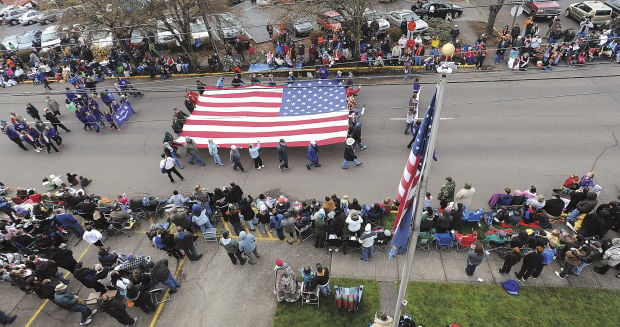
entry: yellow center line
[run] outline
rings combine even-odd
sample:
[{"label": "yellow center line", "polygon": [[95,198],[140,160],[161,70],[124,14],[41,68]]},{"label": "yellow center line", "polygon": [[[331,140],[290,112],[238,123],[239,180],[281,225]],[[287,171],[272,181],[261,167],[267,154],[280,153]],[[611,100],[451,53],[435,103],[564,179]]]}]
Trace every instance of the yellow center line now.
[{"label": "yellow center line", "polygon": [[[149,325],[149,327],[154,327],[157,322],[160,315],[166,302],[164,301],[168,298],[169,294],[169,289],[168,287],[162,298],[162,302],[159,304],[157,309]],[[178,274],[179,275],[184,263],[185,259],[185,256],[180,262],[174,275],[174,279],[178,278]]]},{"label": "yellow center line", "polygon": [[[26,327],[30,327],[31,325],[45,307],[49,302],[50,301],[46,298],[43,302],[28,321],[25,326]],[[88,251],[90,248],[92,244],[89,244],[83,251],[76,261],[81,261],[84,256]],[[64,276],[65,279],[69,276],[70,272],[66,272]]]}]

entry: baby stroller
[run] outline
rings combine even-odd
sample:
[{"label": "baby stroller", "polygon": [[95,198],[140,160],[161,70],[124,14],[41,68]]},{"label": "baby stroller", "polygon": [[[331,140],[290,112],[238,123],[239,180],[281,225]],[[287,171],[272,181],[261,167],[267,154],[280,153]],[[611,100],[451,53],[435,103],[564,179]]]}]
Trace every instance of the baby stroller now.
[{"label": "baby stroller", "polygon": [[334,252],[339,252],[343,247],[343,242],[337,235],[333,234],[328,234],[325,240],[324,246],[329,253]]},{"label": "baby stroller", "polygon": [[334,288],[335,292],[335,298],[338,310],[349,311],[358,311],[359,307],[359,304],[362,299],[363,285],[356,287],[347,287],[349,288],[341,287],[336,285]]},{"label": "baby stroller", "polygon": [[302,285],[301,289],[302,305],[315,305],[319,306],[320,298],[320,293],[319,286],[311,280],[310,282],[305,283],[301,283]]}]

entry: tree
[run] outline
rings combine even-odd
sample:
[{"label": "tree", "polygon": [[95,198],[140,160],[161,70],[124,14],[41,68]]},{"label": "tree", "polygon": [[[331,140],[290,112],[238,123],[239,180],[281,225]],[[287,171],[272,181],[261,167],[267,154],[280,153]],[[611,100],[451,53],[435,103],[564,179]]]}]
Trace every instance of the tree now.
[{"label": "tree", "polygon": [[502,8],[504,4],[502,0],[490,0],[494,2],[489,6],[489,15],[488,20],[485,31],[486,35],[489,36],[493,35],[493,31],[496,18],[499,12]]},{"label": "tree", "polygon": [[345,1],[339,0],[317,0],[311,2],[303,1],[287,3],[283,2],[280,5],[286,7],[286,11],[277,15],[276,21],[285,21],[293,19],[296,17],[308,17],[312,16],[316,17],[317,14],[330,10],[338,12],[346,21],[342,24],[350,33],[351,42],[353,42],[352,55],[355,58],[359,58],[359,51],[362,38],[362,26],[367,23],[364,12],[373,5],[368,0],[349,0]]}]

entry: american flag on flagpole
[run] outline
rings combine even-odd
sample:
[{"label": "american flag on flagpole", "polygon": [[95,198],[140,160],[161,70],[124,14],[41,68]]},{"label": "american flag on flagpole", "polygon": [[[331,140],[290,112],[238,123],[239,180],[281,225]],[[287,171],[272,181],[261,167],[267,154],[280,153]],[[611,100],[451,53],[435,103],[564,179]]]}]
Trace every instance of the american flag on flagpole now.
[{"label": "american flag on flagpole", "polygon": [[348,126],[348,114],[344,84],[323,80],[317,81],[297,82],[282,87],[254,86],[226,89],[207,88],[197,101],[195,109],[184,125],[180,140],[183,141],[183,136],[190,136],[201,147],[207,147],[208,139],[212,138],[221,147],[254,143],[259,139],[262,147],[275,147],[283,137],[289,146],[306,146],[311,139],[322,145],[342,142],[346,139]]},{"label": "american flag on flagpole", "polygon": [[437,93],[437,89],[432,98],[414,142],[401,178],[397,193],[397,199],[400,204],[399,209],[394,224],[395,231],[392,241],[392,245],[397,248],[403,248],[407,246],[411,230],[414,207],[413,197],[416,195],[420,177],[422,176],[424,169],[426,160],[429,155],[427,152],[432,127],[435,114],[435,104]]}]

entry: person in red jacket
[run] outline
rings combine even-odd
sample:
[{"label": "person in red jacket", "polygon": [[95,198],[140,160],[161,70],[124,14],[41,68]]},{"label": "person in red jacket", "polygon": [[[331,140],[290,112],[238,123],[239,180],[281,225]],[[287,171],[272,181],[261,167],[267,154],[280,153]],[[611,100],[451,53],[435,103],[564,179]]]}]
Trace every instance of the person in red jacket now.
[{"label": "person in red jacket", "polygon": [[414,32],[416,28],[416,24],[413,18],[411,18],[409,22],[407,24],[407,38],[409,39],[413,39],[414,37]]}]

